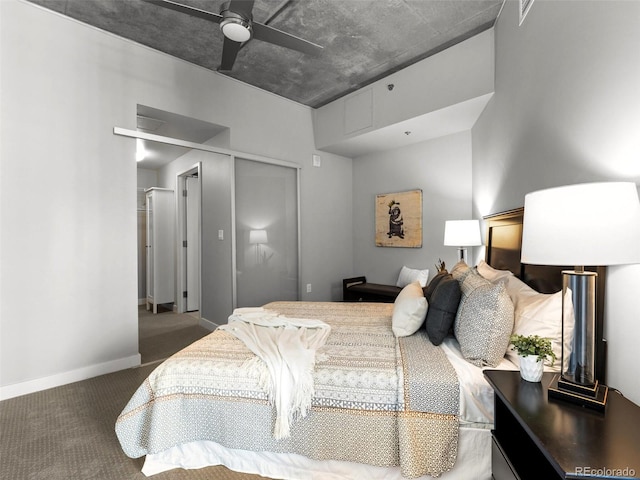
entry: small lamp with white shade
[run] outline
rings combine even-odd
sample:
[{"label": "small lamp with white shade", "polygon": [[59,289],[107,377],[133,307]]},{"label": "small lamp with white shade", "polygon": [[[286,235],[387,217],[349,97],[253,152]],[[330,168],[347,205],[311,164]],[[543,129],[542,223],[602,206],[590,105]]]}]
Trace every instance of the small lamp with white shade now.
[{"label": "small lamp with white shade", "polygon": [[468,246],[478,246],[482,245],[479,220],[450,220],[445,222],[444,246],[458,246],[458,260],[463,260],[466,262],[467,256],[466,254]]}]

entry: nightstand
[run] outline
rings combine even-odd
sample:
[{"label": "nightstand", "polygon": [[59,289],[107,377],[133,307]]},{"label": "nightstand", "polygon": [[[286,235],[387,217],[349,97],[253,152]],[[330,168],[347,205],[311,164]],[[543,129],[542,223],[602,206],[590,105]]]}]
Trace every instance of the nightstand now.
[{"label": "nightstand", "polygon": [[515,479],[526,480],[575,479],[619,479],[640,478],[640,408],[616,391],[610,390],[606,410],[602,413],[558,400],[548,400],[547,388],[555,374],[545,373],[540,383],[532,383],[522,380],[518,371],[485,370],[485,376],[494,389],[495,405],[492,456],[493,476],[495,480]]}]

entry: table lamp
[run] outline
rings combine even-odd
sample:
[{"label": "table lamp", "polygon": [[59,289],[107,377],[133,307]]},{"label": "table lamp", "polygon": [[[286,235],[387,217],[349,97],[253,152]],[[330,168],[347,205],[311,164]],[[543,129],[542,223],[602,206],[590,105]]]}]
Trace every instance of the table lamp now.
[{"label": "table lamp", "polygon": [[[640,263],[640,205],[636,184],[628,182],[606,182],[571,185],[538,191],[525,195],[521,261],[526,264],[566,266],[575,265],[574,270],[563,270],[562,348],[561,374],[554,379],[549,387],[549,396],[566,400],[598,410],[604,410],[608,389],[595,378],[595,330],[596,302],[595,291],[597,272],[585,271],[584,266],[604,266]],[[573,310],[573,326],[570,318],[565,318],[565,300],[570,299]],[[564,341],[572,328],[571,342]]]},{"label": "table lamp", "polygon": [[466,261],[467,246],[477,246],[482,245],[479,220],[450,220],[445,222],[444,246],[458,246],[458,260],[462,260]]}]

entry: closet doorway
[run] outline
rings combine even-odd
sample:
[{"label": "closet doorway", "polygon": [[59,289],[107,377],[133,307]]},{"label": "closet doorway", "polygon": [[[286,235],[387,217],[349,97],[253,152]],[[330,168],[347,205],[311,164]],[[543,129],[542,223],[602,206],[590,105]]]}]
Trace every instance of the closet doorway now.
[{"label": "closet doorway", "polygon": [[257,161],[236,157],[234,166],[235,186],[236,285],[236,307],[260,306],[273,301],[294,301],[299,299],[299,261],[298,168],[294,166]]}]

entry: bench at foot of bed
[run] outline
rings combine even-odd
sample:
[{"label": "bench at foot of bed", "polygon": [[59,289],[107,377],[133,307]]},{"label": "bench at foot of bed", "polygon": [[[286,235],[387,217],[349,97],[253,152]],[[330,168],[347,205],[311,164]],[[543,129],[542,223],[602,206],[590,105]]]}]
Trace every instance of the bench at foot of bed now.
[{"label": "bench at foot of bed", "polygon": [[366,282],[366,277],[361,276],[345,279],[343,279],[343,301],[348,302],[374,302],[393,303],[400,292],[401,288],[394,285],[389,285],[370,283]]}]

